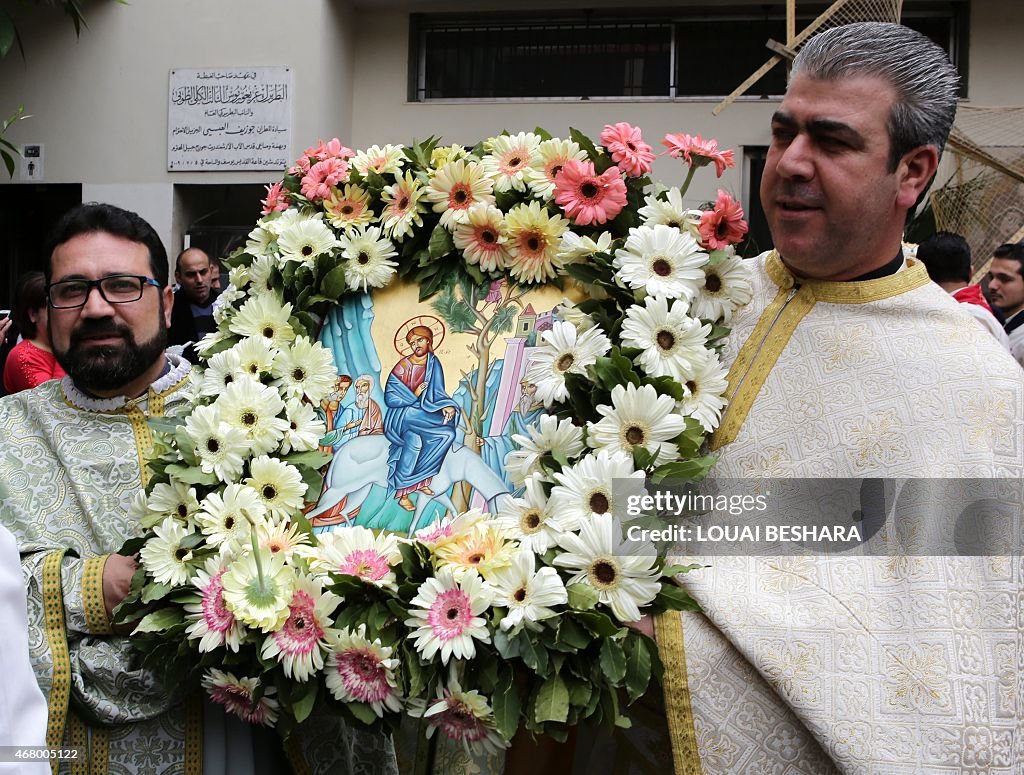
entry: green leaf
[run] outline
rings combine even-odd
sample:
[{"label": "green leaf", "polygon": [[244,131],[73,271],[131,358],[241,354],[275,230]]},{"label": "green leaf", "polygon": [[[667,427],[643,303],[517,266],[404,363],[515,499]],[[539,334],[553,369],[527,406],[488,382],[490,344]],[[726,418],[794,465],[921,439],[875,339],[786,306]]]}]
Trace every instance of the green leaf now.
[{"label": "green leaf", "polygon": [[627,692],[630,702],[634,701],[645,693],[650,682],[652,667],[652,662],[647,639],[636,634],[632,634],[627,637],[625,644],[626,656],[626,670],[625,677]]},{"label": "green leaf", "polygon": [[654,484],[658,484],[667,479],[698,480],[704,478],[717,460],[712,456],[703,456],[687,460],[668,463],[658,467],[651,473],[651,480]]},{"label": "green leaf", "polygon": [[419,656],[412,644],[407,641],[403,648],[405,654],[405,658],[402,663],[406,671],[406,675],[408,682],[407,692],[409,697],[419,697],[423,692],[426,687],[426,680]]},{"label": "green leaf", "polygon": [[329,453],[321,452],[317,450],[294,452],[282,457],[283,461],[296,466],[307,466],[314,469],[319,469],[329,464],[333,456]]},{"label": "green leaf", "polygon": [[576,614],[576,619],[585,627],[597,637],[603,638],[612,636],[616,634],[621,630],[620,626],[605,613],[593,612],[581,612]]},{"label": "green leaf", "polygon": [[453,240],[451,235],[445,227],[438,223],[431,234],[428,245],[429,252],[429,256],[434,259],[440,258],[449,254],[455,247]]},{"label": "green leaf", "polygon": [[503,659],[510,660],[516,657],[520,656],[519,643],[518,638],[510,638],[507,632],[499,630],[495,633],[494,640],[494,646]]},{"label": "green leaf", "polygon": [[346,708],[351,712],[354,717],[362,723],[368,726],[374,724],[377,720],[377,716],[369,705],[357,702],[346,703]]},{"label": "green leaf", "polygon": [[705,566],[698,563],[693,563],[686,565],[680,565],[676,564],[670,565],[666,565],[662,570],[662,576],[667,577],[673,577],[680,574],[684,574],[694,570],[697,570]]},{"label": "green leaf", "polygon": [[565,682],[559,674],[555,674],[542,684],[538,691],[535,709],[535,722],[540,723],[548,721],[560,722],[564,723],[567,719],[569,707],[569,692]]},{"label": "green leaf", "polygon": [[179,481],[191,485],[199,485],[212,486],[218,483],[218,479],[215,473],[204,473],[201,468],[186,466],[177,464],[167,465],[166,472]]},{"label": "green leaf", "polygon": [[323,484],[323,476],[316,469],[305,466],[296,466],[302,477],[303,481],[307,487],[304,497],[310,501],[319,497]]},{"label": "green leaf", "polygon": [[534,128],[533,133],[537,135],[544,141],[552,139],[552,135],[545,129],[539,126]]},{"label": "green leaf", "polygon": [[626,674],[626,659],[623,647],[620,641],[608,638],[602,644],[600,654],[600,664],[602,672],[611,682],[617,685],[621,683]]},{"label": "green leaf", "polygon": [[600,159],[602,155],[598,151],[591,140],[585,134],[574,128],[570,128],[570,138],[575,142],[587,153],[590,160],[596,164]]},{"label": "green leaf", "polygon": [[165,608],[156,611],[145,616],[137,626],[134,632],[138,634],[150,632],[163,632],[177,625],[183,624],[183,613],[181,609],[177,608]]},{"label": "green leaf", "polygon": [[575,583],[567,586],[568,599],[568,603],[571,608],[578,611],[585,611],[593,609],[597,604],[599,600],[599,594],[597,590],[588,584],[582,583]]},{"label": "green leaf", "polygon": [[292,710],[294,714],[296,722],[301,723],[311,714],[317,697],[319,685],[318,681],[313,680],[308,682],[299,698],[292,702]]},{"label": "green leaf", "polygon": [[335,300],[338,300],[345,295],[348,289],[344,264],[338,264],[325,275],[322,282],[320,292],[322,295]]},{"label": "green leaf", "polygon": [[570,705],[581,708],[585,708],[589,702],[593,691],[593,686],[591,682],[577,678],[567,678],[566,682],[569,692]]},{"label": "green leaf", "polygon": [[530,637],[528,632],[524,630],[517,639],[520,647],[520,655],[524,663],[529,668],[542,675],[546,673],[548,668],[548,655],[546,650],[534,643]]},{"label": "green leaf", "polygon": [[142,603],[149,603],[162,598],[168,594],[172,588],[171,584],[152,582],[144,587],[141,597]]},{"label": "green leaf", "polygon": [[558,641],[576,649],[583,649],[590,645],[592,638],[581,626],[568,616],[563,616],[558,626]]},{"label": "green leaf", "polygon": [[654,604],[662,607],[667,610],[686,611],[700,611],[699,605],[684,589],[673,583],[670,584],[663,584],[661,590],[655,598]]},{"label": "green leaf", "polygon": [[515,734],[519,726],[521,707],[521,700],[515,685],[515,679],[513,671],[507,667],[501,671],[497,688],[493,697],[493,708],[497,730],[506,740],[510,740]]}]

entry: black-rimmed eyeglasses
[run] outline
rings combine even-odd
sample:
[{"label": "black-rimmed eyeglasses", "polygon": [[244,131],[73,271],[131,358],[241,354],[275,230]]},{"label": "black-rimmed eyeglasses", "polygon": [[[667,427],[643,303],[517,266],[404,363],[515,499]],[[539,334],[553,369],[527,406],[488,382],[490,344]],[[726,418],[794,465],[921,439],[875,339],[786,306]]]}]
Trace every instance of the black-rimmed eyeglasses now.
[{"label": "black-rimmed eyeglasses", "polygon": [[47,289],[50,306],[56,309],[78,308],[84,306],[93,288],[97,288],[104,300],[112,304],[136,302],[142,297],[145,286],[149,285],[159,288],[163,285],[153,278],[137,275],[125,275],[113,275],[94,280],[74,279],[51,283]]}]

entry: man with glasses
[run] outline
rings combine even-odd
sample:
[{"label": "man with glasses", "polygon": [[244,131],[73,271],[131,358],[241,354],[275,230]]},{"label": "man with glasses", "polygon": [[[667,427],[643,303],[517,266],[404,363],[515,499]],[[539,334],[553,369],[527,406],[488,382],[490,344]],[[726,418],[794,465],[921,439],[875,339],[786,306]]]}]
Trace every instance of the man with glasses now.
[{"label": "man with glasses", "polygon": [[[173,294],[168,285],[168,258],[156,231],[138,215],[109,205],[87,204],[74,208],[58,222],[46,252],[51,347],[68,376],[0,401],[0,522],[16,536],[28,587],[29,644],[35,675],[49,703],[47,745],[64,747],[87,739],[92,772],[146,773],[163,772],[287,772],[273,735],[253,736],[246,725],[228,721],[219,710],[161,685],[154,674],[139,667],[124,633],[111,623],[112,610],[127,596],[136,560],[116,553],[126,539],[140,532],[130,507],[150,477],[144,463],[153,445],[147,421],[182,408],[191,365],[184,359],[165,352]],[[383,738],[367,738],[358,752],[352,736],[334,732],[338,754],[379,761],[383,773],[390,754]],[[64,761],[60,772],[70,771],[70,761]]]}]

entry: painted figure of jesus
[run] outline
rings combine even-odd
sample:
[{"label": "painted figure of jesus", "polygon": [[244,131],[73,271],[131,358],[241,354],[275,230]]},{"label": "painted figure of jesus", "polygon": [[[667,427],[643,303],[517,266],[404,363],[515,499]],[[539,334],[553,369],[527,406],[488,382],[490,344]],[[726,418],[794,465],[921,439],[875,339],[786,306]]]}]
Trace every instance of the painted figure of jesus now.
[{"label": "painted figure of jesus", "polygon": [[428,326],[414,326],[405,335],[412,352],[399,360],[388,377],[385,387],[385,403],[388,409],[384,418],[384,433],[390,444],[388,480],[388,491],[405,510],[412,511],[416,508],[409,495],[418,491],[434,495],[428,484],[440,469],[443,459],[455,440],[458,406],[445,392],[442,365],[433,352],[434,334]]}]

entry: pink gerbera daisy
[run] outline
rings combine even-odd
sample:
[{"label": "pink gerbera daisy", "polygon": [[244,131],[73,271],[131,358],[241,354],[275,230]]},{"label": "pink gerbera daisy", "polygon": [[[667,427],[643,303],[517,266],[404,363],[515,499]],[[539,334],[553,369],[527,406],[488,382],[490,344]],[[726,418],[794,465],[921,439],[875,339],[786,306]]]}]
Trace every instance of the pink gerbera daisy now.
[{"label": "pink gerbera daisy", "polygon": [[256,699],[256,693],[260,686],[260,679],[244,677],[240,678],[212,667],[202,681],[203,686],[212,700],[249,723],[267,726],[273,726],[277,719],[279,704],[272,696],[277,692],[274,687],[268,686],[260,698]]},{"label": "pink gerbera daisy", "polygon": [[185,604],[186,618],[191,621],[187,629],[188,638],[200,638],[199,652],[207,652],[219,647],[224,646],[235,652],[239,651],[243,627],[224,603],[222,578],[227,568],[219,558],[210,558],[207,562],[206,567],[197,571],[195,585],[201,594],[201,602]]},{"label": "pink gerbera daisy", "polygon": [[475,655],[475,640],[491,642],[485,619],[480,616],[491,604],[493,591],[475,571],[466,571],[457,581],[451,567],[443,567],[432,577],[423,582],[416,597],[412,600],[406,626],[416,629],[411,633],[415,640],[415,647],[422,657],[430,660],[440,651],[442,663],[447,664],[450,658],[469,659]]},{"label": "pink gerbera daisy", "polygon": [[349,166],[345,160],[336,157],[332,157],[315,163],[301,180],[301,194],[311,200],[323,200],[331,195],[331,187],[343,182],[347,179]]},{"label": "pink gerbera daisy", "polygon": [[358,577],[377,586],[393,587],[396,577],[392,568],[401,562],[401,554],[396,536],[388,533],[374,534],[372,530],[361,526],[348,527],[320,536],[320,545],[302,553],[311,560],[311,567],[315,574],[336,573]]},{"label": "pink gerbera daisy", "polygon": [[703,246],[715,250],[723,249],[739,242],[748,231],[748,223],[743,219],[744,213],[740,203],[724,191],[719,190],[713,210],[705,211],[701,216],[698,228]]},{"label": "pink gerbera daisy", "polygon": [[283,182],[279,182],[266,186],[267,195],[266,199],[262,200],[263,207],[262,214],[266,215],[272,212],[279,211],[284,211],[288,209],[287,194],[287,190],[283,189]]},{"label": "pink gerbera daisy", "polygon": [[490,753],[497,753],[509,745],[498,733],[494,725],[494,714],[485,697],[475,690],[463,690],[453,671],[447,687],[438,687],[437,701],[422,709],[410,708],[410,715],[423,717],[428,721],[427,738],[431,737],[435,729],[439,729],[450,740],[461,743],[466,752],[472,754],[474,748]]},{"label": "pink gerbera daisy", "polygon": [[638,177],[651,172],[655,155],[650,145],[642,141],[641,130],[625,122],[620,122],[613,125],[606,125],[600,136],[601,142],[611,155],[612,159],[623,173],[632,177]]},{"label": "pink gerbera daisy", "polygon": [[695,169],[714,162],[716,169],[717,177],[721,177],[726,168],[734,167],[734,154],[732,150],[719,151],[717,141],[712,139],[704,140],[699,134],[692,136],[685,134],[666,134],[661,143],[668,148],[667,153],[675,158],[682,157],[685,162]]},{"label": "pink gerbera daisy", "polygon": [[332,695],[341,702],[360,702],[368,704],[378,717],[382,717],[385,708],[398,713],[401,709],[400,695],[395,672],[399,665],[399,660],[392,657],[393,649],[382,645],[379,639],[372,642],[365,637],[366,624],[361,624],[356,632],[335,630],[327,632],[331,650],[325,669],[325,683]]},{"label": "pink gerbera daisy", "polygon": [[562,207],[569,218],[579,225],[602,224],[614,218],[627,203],[626,188],[618,168],[610,168],[600,175],[596,173],[593,163],[569,160],[555,178],[555,202]]},{"label": "pink gerbera daisy", "polygon": [[283,627],[267,636],[260,655],[265,659],[276,657],[281,661],[286,676],[300,682],[308,680],[315,671],[323,668],[324,662],[323,653],[327,646],[325,635],[330,615],[341,602],[341,598],[328,591],[322,591],[320,581],[299,578],[296,582],[289,608],[289,613]]}]

